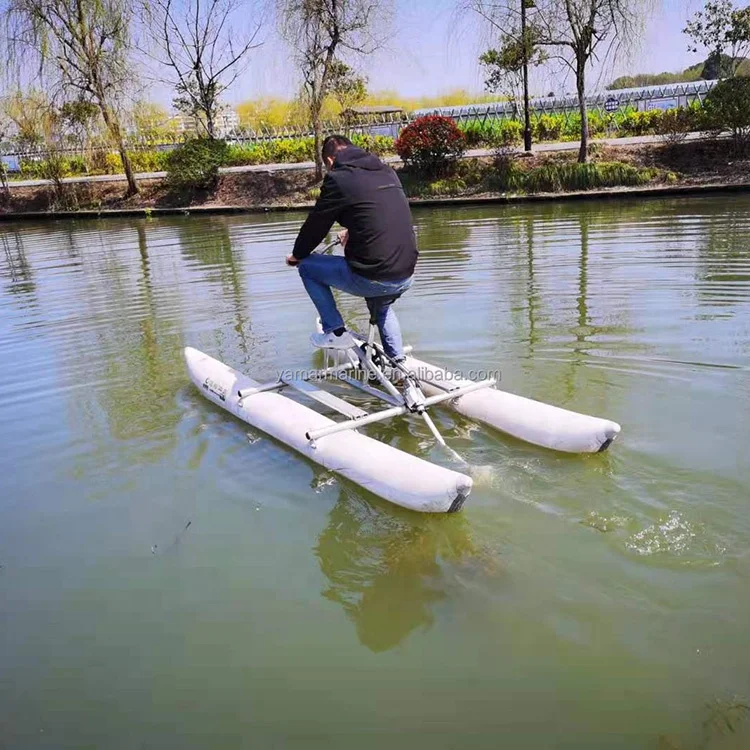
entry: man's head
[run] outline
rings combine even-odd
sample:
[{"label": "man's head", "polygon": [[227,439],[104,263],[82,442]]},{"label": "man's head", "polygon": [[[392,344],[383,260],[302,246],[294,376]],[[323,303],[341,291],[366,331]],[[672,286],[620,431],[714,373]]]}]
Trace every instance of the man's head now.
[{"label": "man's head", "polygon": [[354,144],[346,137],[341,135],[330,135],[324,139],[321,151],[323,161],[327,169],[331,169],[335,160],[337,153],[341,150]]}]

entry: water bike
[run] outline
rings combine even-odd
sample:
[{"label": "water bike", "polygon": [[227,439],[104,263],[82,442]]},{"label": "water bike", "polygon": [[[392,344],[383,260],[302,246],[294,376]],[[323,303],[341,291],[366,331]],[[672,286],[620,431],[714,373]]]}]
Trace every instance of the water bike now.
[{"label": "water bike", "polygon": [[[473,479],[466,473],[435,464],[367,436],[361,429],[371,424],[399,418],[422,419],[439,445],[450,450],[429,413],[434,407],[449,408],[472,420],[537,446],[570,453],[594,453],[606,450],[620,433],[620,425],[609,420],[578,413],[500,390],[493,377],[477,381],[463,379],[450,371],[415,358],[410,347],[405,347],[406,359],[398,362],[388,356],[376,339],[378,305],[394,301],[388,297],[367,299],[370,318],[367,336],[354,334],[355,346],[347,350],[324,350],[324,368],[300,373],[282,373],[276,380],[260,383],[194,348],[185,348],[185,359],[190,377],[206,398],[254,427],[303,454],[316,463],[395,504],[420,512],[451,513],[461,509],[472,488]],[[356,389],[383,402],[385,408],[369,412],[333,394],[323,386],[332,382]],[[338,422],[288,396],[297,393],[344,417]]]}]

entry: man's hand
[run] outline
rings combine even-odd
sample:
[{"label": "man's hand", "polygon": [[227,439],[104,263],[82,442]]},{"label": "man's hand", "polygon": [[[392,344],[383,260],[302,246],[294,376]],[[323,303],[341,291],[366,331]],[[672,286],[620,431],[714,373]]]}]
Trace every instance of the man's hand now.
[{"label": "man's hand", "polygon": [[298,265],[300,261],[293,255],[288,255],[286,258],[286,264],[289,266],[294,267]]},{"label": "man's hand", "polygon": [[339,241],[343,248],[345,248],[349,238],[349,233],[348,229],[344,229],[337,234],[337,236]]}]

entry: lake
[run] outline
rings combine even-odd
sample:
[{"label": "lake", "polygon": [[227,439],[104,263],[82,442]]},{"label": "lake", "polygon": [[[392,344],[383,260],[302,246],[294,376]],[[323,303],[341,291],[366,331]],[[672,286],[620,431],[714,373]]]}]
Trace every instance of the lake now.
[{"label": "lake", "polygon": [[[460,514],[425,517],[393,506],[324,471],[208,403],[187,379],[182,348],[191,345],[260,380],[319,362],[308,342],[315,316],[296,272],[284,265],[304,213],[0,224],[0,659],[0,746],[16,748],[502,748],[745,748],[750,739],[750,195],[715,197],[414,210],[421,254],[416,284],[396,305],[406,338],[420,358],[449,367],[499,370],[508,391],[620,422],[623,432],[607,453],[574,457],[531,446],[438,410],[435,419],[452,447],[492,472],[483,473]],[[422,421],[412,418],[366,428],[366,433],[437,463],[446,463]],[[361,300],[340,302],[348,323],[363,328],[368,318]]]}]

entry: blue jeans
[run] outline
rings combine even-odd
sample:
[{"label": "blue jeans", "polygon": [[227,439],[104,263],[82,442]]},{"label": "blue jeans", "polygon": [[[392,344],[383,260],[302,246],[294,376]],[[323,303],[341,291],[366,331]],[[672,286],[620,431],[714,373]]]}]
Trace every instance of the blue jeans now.
[{"label": "blue jeans", "polygon": [[[352,295],[365,298],[370,298],[401,294],[410,288],[413,277],[397,281],[379,281],[368,279],[353,272],[344,257],[327,255],[313,254],[301,261],[298,267],[300,276],[307,292],[319,313],[324,334],[345,326],[343,319],[336,305],[331,289],[332,287]],[[403,357],[403,347],[401,331],[397,318],[390,302],[379,307],[377,318],[377,323],[383,348],[390,357],[397,359]]]}]

